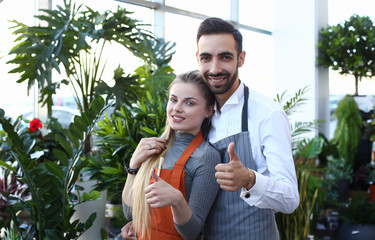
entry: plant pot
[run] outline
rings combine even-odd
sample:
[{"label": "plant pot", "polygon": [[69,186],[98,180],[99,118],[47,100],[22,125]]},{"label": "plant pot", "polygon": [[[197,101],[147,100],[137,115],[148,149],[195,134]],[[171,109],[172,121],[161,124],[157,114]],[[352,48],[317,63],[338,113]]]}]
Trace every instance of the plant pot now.
[{"label": "plant pot", "polygon": [[371,202],[375,202],[375,184],[370,184],[369,186],[370,198],[369,198]]},{"label": "plant pot", "polygon": [[[92,226],[79,237],[78,240],[82,240],[101,239],[101,230],[105,228],[105,212],[106,206],[107,190],[101,192],[101,196],[97,199],[92,201],[88,201],[80,204],[75,207],[76,211],[72,217],[71,221],[78,220],[82,221],[86,221],[90,215],[94,212],[96,212],[96,218]],[[81,186],[85,189],[84,192],[90,192],[93,188],[97,181],[88,180],[86,181],[82,181],[77,184]]]},{"label": "plant pot", "polygon": [[342,224],[338,231],[337,238],[337,239],[342,240],[373,240],[375,235],[375,224],[364,224],[366,225],[358,224],[353,224],[345,223],[343,224]]},{"label": "plant pot", "polygon": [[349,197],[349,180],[345,179],[340,179],[338,182],[338,200],[341,202],[347,202]]}]

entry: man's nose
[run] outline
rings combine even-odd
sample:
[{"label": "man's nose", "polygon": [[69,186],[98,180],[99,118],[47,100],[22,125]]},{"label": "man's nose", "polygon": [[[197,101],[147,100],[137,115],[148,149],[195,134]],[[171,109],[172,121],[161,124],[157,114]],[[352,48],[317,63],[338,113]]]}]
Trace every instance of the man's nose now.
[{"label": "man's nose", "polygon": [[220,61],[218,59],[214,58],[212,61],[210,68],[210,72],[213,74],[217,74],[221,72],[222,71]]}]

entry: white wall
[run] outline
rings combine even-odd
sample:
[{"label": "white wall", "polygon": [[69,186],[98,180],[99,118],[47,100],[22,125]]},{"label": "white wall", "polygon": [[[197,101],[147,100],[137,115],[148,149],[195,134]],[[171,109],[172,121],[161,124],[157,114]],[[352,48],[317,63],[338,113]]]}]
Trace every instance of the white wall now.
[{"label": "white wall", "polygon": [[[309,90],[305,96],[308,100],[306,104],[300,108],[301,112],[293,115],[291,119],[299,121],[311,121],[317,119],[328,121],[329,117],[328,100],[329,93],[328,82],[328,70],[316,68],[316,47],[318,32],[322,26],[326,25],[328,21],[327,0],[307,0],[303,1],[295,0],[289,0],[279,1],[275,0],[275,22],[273,34],[274,38],[275,61],[274,68],[274,93],[281,93],[287,90],[288,96],[292,97],[300,89],[309,86]],[[320,129],[327,137],[329,132],[328,123]]]}]

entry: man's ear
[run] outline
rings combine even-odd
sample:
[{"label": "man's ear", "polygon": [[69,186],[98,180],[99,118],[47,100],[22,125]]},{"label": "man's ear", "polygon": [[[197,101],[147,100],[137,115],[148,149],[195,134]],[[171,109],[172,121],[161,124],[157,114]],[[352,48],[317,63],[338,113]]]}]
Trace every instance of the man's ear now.
[{"label": "man's ear", "polygon": [[239,56],[239,58],[238,67],[242,67],[245,61],[246,52],[244,51],[242,51]]}]

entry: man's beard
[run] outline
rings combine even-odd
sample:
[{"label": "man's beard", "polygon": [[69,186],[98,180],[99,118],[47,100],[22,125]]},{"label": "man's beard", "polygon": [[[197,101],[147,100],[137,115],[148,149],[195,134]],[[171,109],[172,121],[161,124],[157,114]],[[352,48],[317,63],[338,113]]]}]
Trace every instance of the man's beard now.
[{"label": "man's beard", "polygon": [[[204,74],[204,77],[206,82],[210,89],[215,95],[218,94],[218,95],[223,94],[229,91],[233,85],[238,75],[238,67],[233,75],[231,79],[230,77],[230,73],[226,72],[222,72],[217,74],[213,74],[209,73]],[[230,80],[228,81],[222,85],[218,86],[213,86],[210,84],[209,83],[209,77],[220,77],[223,76]]]}]

